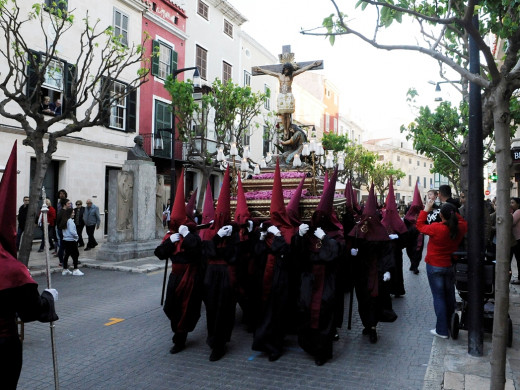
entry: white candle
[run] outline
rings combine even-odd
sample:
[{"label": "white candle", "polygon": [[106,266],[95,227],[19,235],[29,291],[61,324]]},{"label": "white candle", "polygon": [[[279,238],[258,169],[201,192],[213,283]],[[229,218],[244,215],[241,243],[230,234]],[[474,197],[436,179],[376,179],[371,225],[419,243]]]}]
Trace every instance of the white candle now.
[{"label": "white candle", "polygon": [[260,174],[260,169],[259,164],[255,164],[254,173],[256,175]]},{"label": "white candle", "polygon": [[308,156],[310,155],[309,144],[307,143],[306,142],[303,146],[302,153],[301,151],[302,156]]},{"label": "white candle", "polygon": [[234,142],[231,143],[230,151],[230,155],[232,156],[236,156],[238,155],[238,151],[236,145],[236,143]]},{"label": "white candle", "polygon": [[295,154],[293,160],[293,167],[298,167],[302,165],[301,162],[300,158],[298,154]]}]

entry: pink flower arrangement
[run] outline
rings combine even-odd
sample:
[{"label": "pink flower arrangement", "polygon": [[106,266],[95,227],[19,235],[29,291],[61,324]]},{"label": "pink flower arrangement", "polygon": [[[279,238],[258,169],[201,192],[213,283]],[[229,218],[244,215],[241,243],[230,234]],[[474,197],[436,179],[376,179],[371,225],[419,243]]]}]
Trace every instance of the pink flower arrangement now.
[{"label": "pink flower arrangement", "polygon": [[[291,179],[295,178],[300,179],[305,176],[305,172],[281,172],[280,176],[281,176],[282,179]],[[266,173],[262,174],[259,174],[252,177],[253,180],[274,179],[274,173]]]},{"label": "pink flower arrangement", "polygon": [[[246,200],[265,200],[272,199],[272,190],[261,190],[259,191],[250,191],[245,193]],[[295,193],[296,189],[289,190],[283,190],[283,195],[284,199],[289,199],[293,197]],[[317,198],[321,198],[321,196],[311,196],[308,190],[304,189],[302,192],[302,198],[308,199]],[[343,197],[344,195],[335,193],[334,197],[337,198]],[[236,199],[236,197],[232,197],[231,199]]]}]

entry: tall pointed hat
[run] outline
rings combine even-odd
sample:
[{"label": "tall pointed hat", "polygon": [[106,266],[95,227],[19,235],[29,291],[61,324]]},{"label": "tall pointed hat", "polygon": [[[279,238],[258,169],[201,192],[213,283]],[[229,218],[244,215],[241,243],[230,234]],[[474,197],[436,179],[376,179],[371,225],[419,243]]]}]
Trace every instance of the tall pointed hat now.
[{"label": "tall pointed hat", "polygon": [[289,202],[286,207],[286,211],[290,221],[293,226],[299,226],[301,223],[299,211],[299,206],[302,193],[304,184],[306,178],[307,177],[303,176],[299,184]]},{"label": "tall pointed hat", "polygon": [[349,178],[345,186],[344,192],[344,196],[346,199],[346,206],[349,211],[352,211],[353,209],[352,189],[352,186],[350,178]]},{"label": "tall pointed hat", "polygon": [[0,291],[6,289],[18,287],[27,284],[37,284],[30,275],[28,269],[24,264],[17,260],[16,243],[16,209],[17,171],[17,141],[15,141],[0,183],[0,217],[2,222],[0,225]]},{"label": "tall pointed hat", "polygon": [[312,225],[322,227],[327,233],[333,231],[343,230],[343,226],[338,219],[333,207],[338,171],[337,167],[336,167],[322,195],[319,203],[312,217],[311,222]]},{"label": "tall pointed hat", "polygon": [[293,230],[293,226],[290,221],[286,211],[284,200],[281,178],[279,163],[278,159],[277,159],[274,177],[271,201],[270,210],[270,219],[271,223],[279,228],[287,243],[291,242]]},{"label": "tall pointed hat", "polygon": [[393,179],[391,176],[390,179],[388,194],[386,200],[385,206],[386,212],[381,222],[387,229],[387,233],[391,234],[395,233],[400,234],[407,232],[407,228],[402,220],[399,215],[396,204],[393,183]]},{"label": "tall pointed hat", "polygon": [[186,209],[184,193],[184,169],[183,169],[179,178],[175,194],[175,198],[171,212],[170,217],[169,227],[171,231],[177,232],[179,226],[185,223],[187,218],[186,215]]},{"label": "tall pointed hat", "polygon": [[218,231],[222,227],[230,223],[231,222],[230,203],[230,170],[228,165],[224,176],[222,185],[220,191],[215,212],[215,216],[214,221],[211,227],[207,229],[207,231],[205,234],[205,239],[208,240],[212,238]]},{"label": "tall pointed hat", "polygon": [[329,179],[328,170],[326,170],[324,175],[323,186],[323,192],[321,193],[324,193],[326,189],[329,184]]},{"label": "tall pointed hat", "polygon": [[213,201],[213,197],[210,183],[208,180],[206,190],[203,210],[202,217],[202,224],[206,224],[215,219],[215,211]]},{"label": "tall pointed hat", "polygon": [[326,174],[324,184],[324,189],[320,199],[320,201],[315,211],[321,211],[329,215],[331,215],[333,208],[333,204],[335,189],[337,178],[337,166],[330,180],[328,180],[328,174]]},{"label": "tall pointed hat", "polygon": [[415,223],[416,220],[419,213],[423,208],[424,206],[421,197],[419,189],[418,182],[416,182],[416,186],[415,187],[413,200],[411,205],[410,208],[406,214],[404,218],[410,222]]},{"label": "tall pointed hat", "polygon": [[185,211],[186,215],[190,221],[193,221],[195,208],[196,204],[196,201],[198,189],[197,187],[193,192],[188,202],[185,207]]},{"label": "tall pointed hat", "polygon": [[247,221],[251,219],[251,215],[248,208],[244,192],[240,175],[238,175],[237,201],[236,205],[235,216],[235,220],[239,225],[243,225],[247,223]]},{"label": "tall pointed hat", "polygon": [[351,231],[349,235],[369,241],[385,241],[389,240],[388,234],[385,227],[381,223],[377,211],[377,202],[374,189],[374,184],[372,183],[369,193],[368,198],[359,222]]}]

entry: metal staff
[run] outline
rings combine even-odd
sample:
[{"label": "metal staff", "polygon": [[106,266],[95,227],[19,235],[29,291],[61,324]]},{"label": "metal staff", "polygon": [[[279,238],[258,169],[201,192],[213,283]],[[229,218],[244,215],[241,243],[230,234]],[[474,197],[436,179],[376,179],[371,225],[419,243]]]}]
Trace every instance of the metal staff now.
[{"label": "metal staff", "polygon": [[[46,267],[46,272],[47,288],[51,289],[51,276],[49,260],[50,256],[49,249],[48,219],[47,212],[48,214],[48,208],[45,201],[46,199],[46,194],[45,189],[46,188],[42,187],[42,194],[43,202],[41,210],[42,216],[42,222],[44,233],[44,240]],[[54,375],[55,389],[59,390],[58,364],[57,359],[56,347],[55,342],[55,328],[54,321],[51,321],[50,324],[51,346],[52,350],[53,362]]]}]

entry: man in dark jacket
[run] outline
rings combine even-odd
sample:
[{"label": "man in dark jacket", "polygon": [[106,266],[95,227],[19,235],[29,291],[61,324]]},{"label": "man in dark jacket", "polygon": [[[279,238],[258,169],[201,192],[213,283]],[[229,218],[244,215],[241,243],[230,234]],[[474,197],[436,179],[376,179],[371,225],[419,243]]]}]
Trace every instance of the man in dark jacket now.
[{"label": "man in dark jacket", "polygon": [[85,208],[83,217],[86,228],[86,230],[88,237],[88,242],[85,251],[89,250],[93,248],[98,245],[98,244],[94,236],[95,229],[99,229],[100,225],[100,219],[99,208],[93,204],[91,199],[87,199],[86,203],[87,207]]},{"label": "man in dark jacket", "polygon": [[16,247],[18,251],[19,249],[22,235],[24,231],[26,222],[29,203],[29,198],[30,197],[26,196],[23,199],[23,203],[20,207],[18,211],[18,224],[16,240]]},{"label": "man in dark jacket", "polygon": [[76,204],[76,208],[74,210],[74,222],[76,226],[77,233],[79,237],[78,242],[78,247],[82,247],[84,246],[84,242],[82,237],[82,233],[85,226],[85,223],[83,218],[84,216],[85,207],[83,205],[82,207],[82,202],[81,200],[77,200],[75,206]]}]

